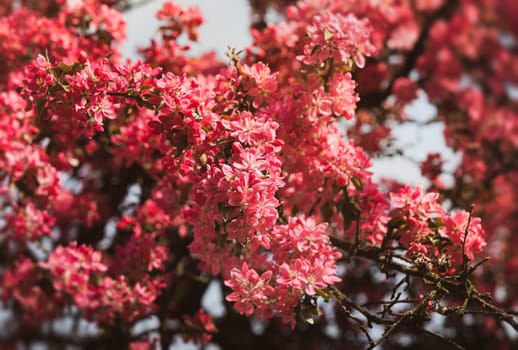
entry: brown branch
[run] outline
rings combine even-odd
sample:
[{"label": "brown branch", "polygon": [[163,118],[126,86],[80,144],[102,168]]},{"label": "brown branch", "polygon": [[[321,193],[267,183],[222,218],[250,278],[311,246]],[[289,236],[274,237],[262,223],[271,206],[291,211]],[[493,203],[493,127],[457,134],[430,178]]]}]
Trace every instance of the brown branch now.
[{"label": "brown branch", "polygon": [[423,329],[422,332],[426,334],[437,338],[441,340],[451,346],[457,349],[461,350],[465,350],[465,348],[452,340],[440,334],[429,331],[425,329]]},{"label": "brown branch", "polygon": [[[382,271],[389,269],[420,279],[426,284],[433,287],[433,289],[424,300],[439,300],[447,295],[453,295],[462,298],[463,304],[458,307],[444,307],[441,313],[446,314],[454,312],[458,314],[467,314],[480,311],[469,307],[472,304],[476,304],[483,309],[489,310],[494,316],[507,323],[513,328],[518,331],[518,324],[512,311],[508,311],[500,308],[493,304],[492,299],[490,295],[479,292],[469,278],[469,276],[474,270],[468,267],[457,275],[449,276],[442,276],[429,270],[417,268],[406,259],[389,250],[387,251],[375,246],[368,244],[361,244],[359,245],[336,238],[331,236],[330,239],[333,245],[346,253],[350,253],[354,251],[354,255],[371,261],[379,266]],[[337,301],[341,302],[350,307],[354,308],[366,316],[369,321],[381,324],[377,321],[382,320],[384,325],[388,322],[396,322],[387,331],[387,337],[404,319],[399,318],[395,321],[377,317],[372,315],[365,307],[358,305],[344,294],[333,287],[333,293],[336,297]],[[408,311],[401,315],[413,315],[415,311],[410,312]],[[404,263],[397,262],[400,258]],[[394,298],[394,292],[391,297]],[[375,345],[380,344],[375,342]]]},{"label": "brown branch", "polygon": [[424,308],[426,303],[428,302],[429,298],[425,298],[414,307],[404,312],[401,317],[391,324],[384,332],[380,338],[379,338],[373,343],[369,346],[369,350],[373,349],[379,345],[384,341],[406,320],[411,319],[419,312]]}]

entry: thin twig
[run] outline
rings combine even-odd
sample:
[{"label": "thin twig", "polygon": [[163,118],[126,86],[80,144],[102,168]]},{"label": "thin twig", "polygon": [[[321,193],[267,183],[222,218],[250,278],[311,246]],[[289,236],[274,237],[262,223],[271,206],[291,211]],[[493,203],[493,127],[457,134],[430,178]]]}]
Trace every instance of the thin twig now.
[{"label": "thin twig", "polygon": [[422,332],[426,334],[437,338],[443,341],[449,345],[457,349],[462,350],[466,350],[464,347],[452,340],[440,334],[429,331],[425,329],[423,329]]}]

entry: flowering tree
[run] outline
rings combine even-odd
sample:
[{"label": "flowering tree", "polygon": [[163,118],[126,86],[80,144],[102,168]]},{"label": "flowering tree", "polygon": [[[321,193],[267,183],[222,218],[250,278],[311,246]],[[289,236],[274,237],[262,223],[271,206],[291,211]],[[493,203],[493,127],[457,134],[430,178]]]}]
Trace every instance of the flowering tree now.
[{"label": "flowering tree", "polygon": [[[224,349],[387,348],[509,348],[517,345],[518,269],[518,184],[518,2],[511,0],[356,0],[252,1],[252,44],[241,52],[229,50],[227,63],[211,52],[198,57],[189,56],[189,42],[196,41],[203,18],[197,8],[182,8],[168,1],[158,13],[160,35],[139,51],[143,60],[134,63],[123,59],[118,49],[126,34],[121,11],[132,5],[129,1],[87,0],[66,4],[66,0],[18,1],[1,0],[0,5],[0,289],[5,323],[0,338],[2,349],[42,342],[49,348],[73,345],[84,348],[166,349],[178,337],[201,344],[213,343]],[[430,123],[444,123],[446,142],[461,158],[454,172],[447,172],[440,154],[430,153],[421,164],[422,173],[430,182],[425,189],[391,181],[373,182],[370,159],[406,153],[394,146],[391,130],[400,123],[416,123],[405,109],[420,93],[438,109]],[[219,284],[225,294],[225,313],[216,316],[200,305],[209,285]]]}]

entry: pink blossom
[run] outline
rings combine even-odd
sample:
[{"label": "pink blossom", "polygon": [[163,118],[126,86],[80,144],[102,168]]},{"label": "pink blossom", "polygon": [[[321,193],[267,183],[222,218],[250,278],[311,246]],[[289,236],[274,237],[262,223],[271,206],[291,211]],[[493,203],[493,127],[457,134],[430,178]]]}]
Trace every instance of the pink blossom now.
[{"label": "pink blossom", "polygon": [[345,16],[328,12],[324,12],[323,14],[315,17],[312,24],[308,29],[308,39],[309,43],[304,46],[304,55],[299,58],[307,65],[318,65],[331,58],[338,64],[352,65],[352,61],[360,68],[365,67],[365,56],[369,56],[374,53],[374,46],[370,43],[371,28],[368,20],[364,19],[361,20],[352,14]]},{"label": "pink blossom", "polygon": [[443,235],[452,241],[453,245],[459,249],[460,246],[464,245],[465,253],[471,261],[473,259],[475,253],[481,252],[486,244],[484,237],[485,233],[482,227],[480,218],[476,217],[470,218],[470,214],[465,211],[456,211],[444,218],[444,222],[445,228],[441,235]]},{"label": "pink blossom", "polygon": [[39,266],[49,271],[55,279],[53,285],[56,290],[72,294],[74,294],[79,291],[88,289],[89,279],[96,274],[102,273],[107,270],[107,266],[101,261],[102,257],[101,253],[92,249],[91,247],[85,245],[79,246],[75,243],[66,247],[58,246],[49,257],[48,261],[39,263]]},{"label": "pink blossom", "polygon": [[329,91],[333,102],[333,113],[337,116],[343,116],[347,119],[352,119],[355,113],[356,104],[359,100],[359,96],[354,90],[357,84],[353,81],[350,73],[338,73],[333,75],[332,79],[331,79]]},{"label": "pink blossom", "polygon": [[256,108],[263,104],[263,102],[270,102],[273,98],[273,94],[277,89],[277,73],[272,74],[268,66],[261,62],[259,62],[251,66],[245,64],[240,67],[244,80],[244,84],[250,85],[248,88],[248,93],[253,99],[253,106]]},{"label": "pink blossom", "polygon": [[399,78],[394,81],[393,91],[400,104],[405,105],[411,102],[417,98],[417,91],[418,87],[416,83],[411,80],[407,78]]},{"label": "pink blossom", "polygon": [[242,314],[249,316],[254,312],[254,308],[262,304],[266,304],[269,298],[271,298],[274,294],[274,288],[269,284],[272,276],[272,271],[266,271],[260,275],[253,269],[248,268],[248,263],[244,262],[240,270],[236,268],[232,269],[230,273],[230,279],[226,280],[224,283],[234,291],[226,297],[227,301],[235,302],[235,309]]}]

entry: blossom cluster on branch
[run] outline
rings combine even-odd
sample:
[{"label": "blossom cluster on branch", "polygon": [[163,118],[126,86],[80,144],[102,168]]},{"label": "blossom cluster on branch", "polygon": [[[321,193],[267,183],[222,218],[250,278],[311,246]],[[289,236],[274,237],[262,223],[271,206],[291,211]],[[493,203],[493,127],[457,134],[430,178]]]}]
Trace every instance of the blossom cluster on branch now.
[{"label": "blossom cluster on branch", "polygon": [[[517,9],[513,1],[371,0],[253,1],[252,44],[241,53],[229,49],[229,64],[209,53],[196,57],[189,56],[190,42],[198,40],[203,18],[197,7],[183,8],[168,0],[156,16],[161,23],[157,38],[139,50],[141,61],[123,60],[118,47],[125,38],[121,9],[131,5],[126,1],[85,0],[72,3],[49,1],[0,2],[0,56],[5,63],[0,70],[0,287],[2,306],[16,322],[0,338],[11,346],[31,341],[97,347],[166,348],[179,337],[203,344],[212,342],[224,348],[272,346],[283,347],[293,336],[301,347],[312,324],[314,347],[322,347],[324,339],[337,348],[345,344],[352,347],[400,346],[391,334],[430,334],[441,345],[471,344],[464,337],[469,322],[454,316],[474,315],[476,327],[486,327],[487,337],[504,347],[512,342],[500,321],[516,331],[516,253],[510,248],[516,240],[518,123],[516,99],[512,94],[518,81],[518,31],[512,18],[498,16]],[[449,186],[440,154],[424,155],[421,170],[430,183],[427,189],[389,181],[376,183],[370,170],[372,158],[405,153],[393,148],[392,126],[412,121],[405,108],[422,94],[437,106],[437,122],[444,123],[446,143],[462,157]],[[77,331],[60,337],[45,326],[63,317],[95,324],[100,331],[85,339]],[[202,299],[214,282],[224,289],[226,306],[223,317],[202,308]],[[451,341],[425,327],[432,314],[445,316],[459,331]],[[265,18],[267,11],[278,11],[280,20],[269,24]],[[490,298],[494,281],[505,291],[496,299]],[[374,339],[373,325],[385,328],[382,336]],[[333,335],[325,328],[337,327],[340,335]],[[253,331],[254,322],[262,325],[263,331]],[[496,263],[484,265],[488,254]],[[146,324],[158,324],[146,331]]]}]

